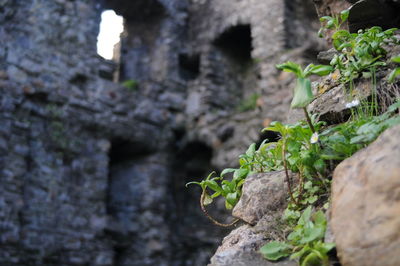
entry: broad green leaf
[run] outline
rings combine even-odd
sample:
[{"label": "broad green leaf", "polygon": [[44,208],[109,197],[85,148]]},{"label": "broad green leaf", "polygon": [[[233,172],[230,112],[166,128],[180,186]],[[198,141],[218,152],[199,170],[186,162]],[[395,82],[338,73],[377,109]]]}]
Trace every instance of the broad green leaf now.
[{"label": "broad green leaf", "polygon": [[400,67],[396,68],[395,68],[390,74],[388,78],[388,81],[391,83],[393,83],[396,77],[400,75]]},{"label": "broad green leaf", "polygon": [[282,64],[280,64],[276,65],[277,68],[286,72],[290,72],[294,73],[297,77],[301,77],[303,76],[303,72],[300,65],[290,61],[287,62]]},{"label": "broad green leaf", "polygon": [[246,150],[246,155],[250,157],[253,157],[255,153],[256,149],[256,144],[254,143],[252,143],[249,147],[247,151]]},{"label": "broad green leaf", "polygon": [[286,257],[290,255],[290,246],[283,242],[280,242],[274,241],[267,244],[260,248],[261,253],[266,259],[270,260],[275,261],[281,258]]},{"label": "broad green leaf", "polygon": [[220,187],[216,181],[212,180],[206,180],[205,182],[206,186],[207,186],[216,192],[222,192],[222,188]]},{"label": "broad green leaf", "polygon": [[305,225],[310,221],[312,209],[312,206],[308,206],[303,212],[298,222],[299,225]]},{"label": "broad green leaf", "polygon": [[[333,70],[334,69],[330,66],[326,65],[316,65],[311,68],[309,72],[310,74],[314,74],[320,76],[324,76],[330,74]],[[307,74],[304,75],[307,76]]]},{"label": "broad green leaf", "polygon": [[327,223],[324,213],[321,211],[319,211],[315,213],[314,212],[313,219],[315,223],[315,225],[326,225],[326,221]]},{"label": "broad green leaf", "polygon": [[399,109],[400,107],[400,100],[397,101],[397,102],[393,104],[388,107],[387,112],[393,112]]},{"label": "broad green leaf", "polygon": [[225,201],[225,207],[228,211],[229,210],[233,209],[233,206],[227,201]]},{"label": "broad green leaf", "polygon": [[245,180],[246,179],[243,179],[238,182],[236,187],[239,188],[244,184]]},{"label": "broad green leaf", "polygon": [[238,196],[237,192],[233,192],[235,193],[229,193],[226,198],[226,200],[230,205],[235,206],[237,202],[237,194]]},{"label": "broad green leaf", "polygon": [[304,228],[304,234],[300,241],[300,243],[305,244],[313,241],[316,240],[322,239],[324,235],[325,231],[325,227],[323,226],[313,226],[315,227],[308,228]]},{"label": "broad green leaf", "polygon": [[400,55],[398,56],[394,56],[396,57],[391,58],[391,62],[392,61],[396,63],[400,63]]},{"label": "broad green leaf", "polygon": [[315,196],[308,197],[307,200],[308,203],[311,204],[315,203],[318,199],[318,196],[314,195]]},{"label": "broad green leaf", "polygon": [[341,10],[340,16],[342,23],[346,21],[347,20],[349,16],[349,12],[351,12],[347,9],[342,11]]},{"label": "broad green leaf", "polygon": [[324,264],[320,257],[315,253],[313,252],[311,252],[301,261],[300,265],[303,266],[323,266]]},{"label": "broad green leaf", "polygon": [[241,168],[236,170],[235,171],[233,177],[234,180],[241,179],[245,178],[249,172],[249,170],[247,169]]},{"label": "broad green leaf", "polygon": [[231,173],[237,170],[238,169],[230,168],[226,168],[228,169],[224,169],[221,173],[221,175],[220,173],[221,177],[228,173]]},{"label": "broad green leaf", "polygon": [[313,99],[314,97],[311,88],[311,83],[309,79],[305,78],[299,78],[298,77],[296,86],[294,90],[294,96],[290,106],[293,108],[303,108],[307,106]]},{"label": "broad green leaf", "polygon": [[221,195],[221,192],[215,192],[215,193],[211,195],[212,200],[213,199]]},{"label": "broad green leaf", "polygon": [[327,20],[332,20],[332,17],[328,16],[324,16],[320,18],[320,22],[329,21]]}]

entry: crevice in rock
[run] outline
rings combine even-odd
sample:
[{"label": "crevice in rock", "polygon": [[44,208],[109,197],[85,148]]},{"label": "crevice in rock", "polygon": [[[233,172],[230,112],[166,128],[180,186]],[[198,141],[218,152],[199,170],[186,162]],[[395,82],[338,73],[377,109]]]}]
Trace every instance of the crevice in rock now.
[{"label": "crevice in rock", "polygon": [[199,76],[200,72],[200,55],[198,54],[191,54],[181,53],[183,54],[179,54],[178,58],[179,64],[179,74],[181,78],[187,81],[195,79]]},{"label": "crevice in rock", "polygon": [[136,21],[140,22],[149,21],[156,19],[165,15],[166,11],[163,5],[157,0],[141,0],[137,1],[117,0],[105,0],[105,6],[109,8],[114,9],[117,13],[122,15],[125,18],[130,21]]},{"label": "crevice in rock", "polygon": [[279,133],[272,131],[264,131],[260,134],[259,138],[256,143],[256,149],[258,149],[265,140],[267,142],[265,143],[274,142],[275,142],[279,140],[281,136],[280,135]]},{"label": "crevice in rock", "polygon": [[237,25],[229,28],[216,38],[213,44],[224,53],[228,57],[239,65],[245,66],[251,63],[252,40],[251,33],[251,26],[247,24],[243,25]]},{"label": "crevice in rock", "polygon": [[[183,145],[178,151],[172,166],[173,170],[172,189],[173,200],[175,205],[174,214],[171,224],[171,230],[174,234],[172,239],[173,245],[173,265],[206,265],[218,244],[218,240],[227,232],[227,230],[219,228],[212,224],[203,214],[200,209],[199,202],[199,187],[192,185],[185,188],[186,183],[194,180],[198,181],[204,178],[211,170],[211,160],[213,152],[211,147],[200,141],[192,141]],[[210,210],[213,216],[220,219],[224,217],[221,206],[213,204],[215,206]]]}]

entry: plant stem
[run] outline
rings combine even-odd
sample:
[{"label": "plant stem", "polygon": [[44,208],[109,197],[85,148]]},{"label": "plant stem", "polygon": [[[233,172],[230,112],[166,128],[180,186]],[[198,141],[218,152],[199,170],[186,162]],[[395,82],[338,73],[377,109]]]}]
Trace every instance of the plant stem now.
[{"label": "plant stem", "polygon": [[206,191],[205,188],[202,192],[200,199],[200,205],[203,212],[207,218],[211,220],[214,224],[223,227],[228,227],[232,226],[240,220],[238,219],[236,219],[232,221],[232,222],[228,224],[224,224],[217,221],[212,217],[209,214],[204,205],[204,200]]},{"label": "plant stem", "polygon": [[307,122],[312,132],[315,133],[315,129],[311,121],[310,117],[306,108],[307,107],[303,107],[303,110],[305,114]]},{"label": "plant stem", "polygon": [[282,158],[285,174],[286,180],[288,187],[289,194],[291,199],[296,205],[298,204],[296,200],[294,198],[291,186],[291,184],[287,167],[286,156],[286,144],[284,140],[282,148]]}]

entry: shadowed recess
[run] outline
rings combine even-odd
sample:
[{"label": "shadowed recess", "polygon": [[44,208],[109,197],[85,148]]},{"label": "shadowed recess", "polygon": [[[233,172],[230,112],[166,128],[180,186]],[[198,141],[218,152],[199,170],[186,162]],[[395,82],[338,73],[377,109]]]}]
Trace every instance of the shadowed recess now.
[{"label": "shadowed recess", "polygon": [[219,49],[230,58],[240,64],[245,64],[251,62],[252,40],[251,33],[251,29],[250,25],[239,25],[228,28],[219,36],[215,39],[214,44]]}]

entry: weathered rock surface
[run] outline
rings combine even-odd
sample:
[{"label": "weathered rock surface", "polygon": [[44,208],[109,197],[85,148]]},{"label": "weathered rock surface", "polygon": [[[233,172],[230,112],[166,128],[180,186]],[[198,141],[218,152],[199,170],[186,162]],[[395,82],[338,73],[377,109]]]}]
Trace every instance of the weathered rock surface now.
[{"label": "weathered rock surface", "polygon": [[274,265],[279,266],[293,266],[298,264],[293,261],[288,261],[272,262],[265,260],[258,251],[261,246],[266,243],[265,235],[261,232],[256,232],[255,229],[248,225],[243,225],[232,231],[229,235],[225,237],[221,246],[217,250],[215,254],[211,259],[211,263],[207,266],[270,266]]},{"label": "weathered rock surface", "polygon": [[394,266],[400,264],[400,142],[400,125],[386,131],[372,144],[341,163],[334,171],[332,191],[332,216],[331,223],[339,257],[343,266]]},{"label": "weathered rock surface", "polygon": [[285,179],[285,175],[284,171],[276,171],[278,172],[273,172],[257,174],[252,175],[246,178],[246,182],[244,184],[241,198],[233,210],[233,215],[254,226],[263,216],[273,216],[277,213],[281,214],[286,207],[288,195],[288,188]]},{"label": "weathered rock surface", "polygon": [[[87,0],[0,0],[0,258],[0,265],[55,265],[59,266],[82,265],[114,266],[155,265],[206,265],[223,232],[208,222],[198,207],[198,189],[184,189],[185,183],[204,176],[216,166],[220,168],[236,163],[237,157],[251,142],[259,142],[263,119],[280,120],[286,116],[290,100],[292,76],[280,79],[274,65],[289,58],[301,62],[315,57],[318,22],[311,1],[251,0],[242,1],[130,0],[101,1]],[[119,62],[105,61],[97,55],[96,48],[101,12],[109,7],[125,17],[123,38],[117,48],[121,46]],[[248,112],[238,114],[236,107],[252,93],[258,93],[263,103]],[[133,80],[138,82],[137,90],[130,90],[110,80],[118,75],[118,81]],[[287,48],[297,50],[296,54],[286,55]],[[237,59],[232,49],[241,55]],[[230,42],[232,37],[240,42]],[[255,65],[254,58],[261,59]]]}]

